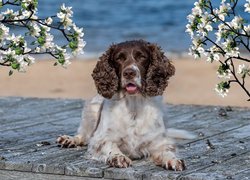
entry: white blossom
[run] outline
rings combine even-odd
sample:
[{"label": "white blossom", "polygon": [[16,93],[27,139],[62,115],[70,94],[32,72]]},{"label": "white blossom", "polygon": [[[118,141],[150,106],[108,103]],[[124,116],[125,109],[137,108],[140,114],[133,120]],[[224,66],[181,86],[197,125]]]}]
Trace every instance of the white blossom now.
[{"label": "white blossom", "polygon": [[203,41],[201,37],[194,37],[192,42],[195,48],[198,48],[201,44],[202,40]]},{"label": "white blossom", "polygon": [[232,76],[231,71],[228,69],[223,72],[221,72],[217,71],[217,76],[220,78],[226,79],[230,79]]},{"label": "white blossom", "polygon": [[63,22],[65,18],[66,15],[64,14],[66,13],[60,12],[58,14],[57,12],[57,17],[62,20],[59,21]]},{"label": "white blossom", "polygon": [[243,75],[244,76],[248,74],[250,77],[250,69],[248,65],[242,64],[243,65],[239,65],[238,68],[237,73]]},{"label": "white blossom", "polygon": [[27,42],[25,41],[23,46],[24,50],[23,53],[29,53],[31,50],[32,49],[27,46]]},{"label": "white blossom", "polygon": [[72,7],[65,7],[65,5],[64,3],[61,7],[61,10],[58,14],[57,12],[57,17],[60,19],[60,23],[61,21],[64,27],[65,28],[69,29],[69,26],[71,26],[73,22],[71,18],[73,14],[72,9],[71,11]]},{"label": "white blossom", "polygon": [[83,50],[84,46],[85,48],[86,42],[82,39],[78,39],[78,45],[76,49],[71,53],[75,56],[78,54],[83,54],[84,53]]},{"label": "white blossom", "polygon": [[220,60],[220,56],[219,53],[207,53],[209,54],[205,56],[207,56],[207,61],[209,62],[213,62],[215,59],[215,61],[219,61]]},{"label": "white blossom", "polygon": [[225,97],[226,97],[229,91],[227,88],[222,88],[217,84],[215,88],[215,90],[218,94],[219,95],[224,98]]},{"label": "white blossom", "polygon": [[242,17],[238,16],[235,16],[231,22],[230,25],[231,23],[231,27],[233,27],[235,29],[240,29],[242,26],[243,24],[243,20],[244,21]]},{"label": "white blossom", "polygon": [[47,32],[48,32],[52,29],[50,27],[46,26],[41,24],[41,27]]},{"label": "white blossom", "polygon": [[189,23],[188,25],[187,23],[185,32],[189,33],[191,37],[192,40],[194,36],[194,32],[191,25]]},{"label": "white blossom", "polygon": [[246,0],[246,2],[244,6],[245,8],[245,12],[246,12],[250,13],[250,0]]},{"label": "white blossom", "polygon": [[243,73],[244,69],[246,69],[248,69],[248,67],[246,68],[246,66],[247,65],[243,64],[238,66],[238,70],[237,73],[239,74]]},{"label": "white blossom", "polygon": [[225,33],[228,31],[228,27],[223,23],[220,23],[218,26],[218,30],[219,31],[215,32],[216,38],[216,43],[220,42],[223,35]]},{"label": "white blossom", "polygon": [[196,16],[197,15],[201,15],[202,13],[202,11],[200,7],[198,6],[194,6],[196,7],[192,8],[192,15]]},{"label": "white blossom", "polygon": [[[82,54],[86,43],[82,37],[84,36],[83,29],[76,26],[71,19],[73,14],[72,7],[66,7],[64,3],[57,14],[57,17],[61,20],[59,20],[63,27],[60,26],[60,31],[63,31],[64,35],[67,36],[67,41],[72,44],[64,44],[61,46],[57,45],[54,41],[54,37],[51,33],[51,29],[59,30],[51,25],[54,19],[50,17],[45,18],[45,19],[42,23],[41,19],[36,21],[38,18],[37,14],[36,1],[30,0],[20,0],[21,9],[15,12],[11,9],[7,9],[0,13],[0,20],[9,19],[13,21],[12,24],[17,25],[23,25],[22,21],[26,21],[25,27],[28,32],[25,32],[25,35],[17,35],[10,32],[9,28],[5,26],[4,21],[0,21],[0,44],[1,48],[0,53],[0,62],[5,63],[13,69],[21,72],[25,72],[26,67],[34,63],[35,61],[34,57],[33,57],[28,54],[35,53],[39,53],[50,54],[54,56],[63,67],[67,67],[71,63],[70,60],[71,55],[69,53],[70,51],[73,55]],[[32,36],[31,44],[28,45],[24,38],[29,35]],[[30,7],[31,3],[33,6]]]},{"label": "white blossom", "polygon": [[189,14],[187,17],[187,19],[189,23],[193,23],[193,22],[195,18],[196,17],[192,14]]},{"label": "white blossom", "polygon": [[49,49],[54,47],[54,41],[53,43],[54,37],[52,34],[48,33],[46,33],[45,42],[42,46],[42,48]]},{"label": "white blossom", "polygon": [[19,65],[19,67],[18,71],[22,72],[26,72],[26,67],[28,66],[28,62],[24,61],[24,56],[20,55],[16,55],[14,58],[16,59]]},{"label": "white blossom", "polygon": [[66,7],[64,3],[63,3],[61,7],[61,11],[66,12],[64,13],[71,17],[73,15],[73,11],[72,10],[71,11],[72,7]]},{"label": "white blossom", "polygon": [[202,53],[207,57],[207,61],[209,62],[218,61],[220,60],[220,52],[219,54],[220,50],[217,46],[213,45],[215,46],[210,47],[208,52]]},{"label": "white blossom", "polygon": [[[33,13],[30,11],[25,10],[23,11],[22,12],[22,16],[23,14],[22,18],[28,17]],[[20,18],[19,17],[19,19],[20,19]]]},{"label": "white blossom", "polygon": [[250,25],[246,25],[248,26],[243,26],[244,31],[243,29],[242,31],[242,35],[243,34],[250,36]]},{"label": "white blossom", "polygon": [[[233,78],[235,79],[234,65],[234,61],[228,61],[233,59],[237,61],[240,57],[244,62],[244,58],[241,58],[240,53],[240,48],[244,49],[248,52],[249,48],[249,44],[248,42],[250,34],[250,26],[246,20],[241,17],[247,17],[246,13],[242,15],[237,13],[237,8],[232,9],[232,6],[238,4],[235,1],[223,0],[220,1],[220,5],[216,8],[216,4],[212,5],[215,2],[204,0],[195,0],[198,1],[194,3],[194,7],[191,13],[187,16],[188,22],[186,26],[186,32],[190,35],[192,42],[191,46],[189,49],[189,54],[196,58],[201,57],[201,55],[205,55],[208,62],[219,61],[222,63],[217,70],[217,74],[219,78],[223,78],[225,80],[216,85],[215,90],[219,95],[223,97],[227,96],[230,87],[230,83],[229,79]],[[250,76],[250,67],[243,64],[238,66],[238,70],[237,73],[240,74],[243,79],[247,76]],[[250,13],[250,0],[246,0],[244,7],[245,12]]]},{"label": "white blossom", "polygon": [[41,52],[41,48],[40,47],[36,47],[34,50],[34,52],[39,53]]},{"label": "white blossom", "polygon": [[29,64],[34,64],[35,62],[35,58],[29,55],[27,55],[26,54],[25,59],[28,60],[28,64],[31,65]]},{"label": "white blossom", "polygon": [[74,31],[78,34],[79,37],[83,37],[84,36],[83,29],[84,28],[78,28],[74,23],[73,26],[72,26]]},{"label": "white blossom", "polygon": [[54,52],[58,51],[64,53],[66,53],[66,49],[61,47],[57,45],[55,45],[53,49]]},{"label": "white blossom", "polygon": [[9,28],[4,25],[5,24],[0,23],[0,43],[1,41],[1,40],[6,39],[4,38],[8,37],[9,33]]},{"label": "white blossom", "polygon": [[30,32],[31,36],[38,37],[40,34],[41,29],[40,28],[38,25],[39,24],[33,23],[31,24],[30,25]]},{"label": "white blossom", "polygon": [[52,24],[53,20],[51,17],[49,17],[45,19],[45,23],[49,25]]},{"label": "white blossom", "polygon": [[7,37],[7,40],[11,41],[15,44],[16,44],[20,41],[21,35],[15,36],[17,35],[13,34],[12,35]]},{"label": "white blossom", "polygon": [[229,13],[228,12],[231,8],[230,4],[229,3],[225,3],[225,1],[222,1],[220,6],[219,9],[215,9],[213,10],[214,14],[216,14],[219,18],[219,19],[223,21],[225,20],[225,16]]},{"label": "white blossom", "polygon": [[64,60],[65,60],[63,64],[61,65],[65,68],[68,67],[71,63],[69,60],[71,56],[67,53],[64,53]]},{"label": "white blossom", "polygon": [[189,48],[189,53],[187,54],[194,56],[195,60],[196,59],[200,57],[200,53],[194,48],[193,47]]},{"label": "white blossom", "polygon": [[1,53],[4,55],[9,55],[14,56],[16,54],[15,51],[9,48],[10,49],[8,49],[4,51],[1,50]]},{"label": "white blossom", "polygon": [[8,8],[6,11],[2,12],[3,15],[11,15],[15,12],[13,10]]},{"label": "white blossom", "polygon": [[226,38],[226,41],[222,43],[223,48],[226,53],[226,55],[224,56],[229,57],[236,57],[240,54],[239,49],[240,48],[236,46],[234,41],[232,39],[228,38],[227,40]]}]

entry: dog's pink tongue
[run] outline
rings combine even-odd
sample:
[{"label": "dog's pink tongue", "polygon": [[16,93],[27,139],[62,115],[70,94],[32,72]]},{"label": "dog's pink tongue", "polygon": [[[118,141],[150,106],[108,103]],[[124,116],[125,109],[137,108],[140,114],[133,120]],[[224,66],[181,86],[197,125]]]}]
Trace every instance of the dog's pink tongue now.
[{"label": "dog's pink tongue", "polygon": [[132,84],[128,84],[126,87],[126,91],[129,93],[131,93],[131,94],[136,92],[137,91],[137,87],[136,86]]}]

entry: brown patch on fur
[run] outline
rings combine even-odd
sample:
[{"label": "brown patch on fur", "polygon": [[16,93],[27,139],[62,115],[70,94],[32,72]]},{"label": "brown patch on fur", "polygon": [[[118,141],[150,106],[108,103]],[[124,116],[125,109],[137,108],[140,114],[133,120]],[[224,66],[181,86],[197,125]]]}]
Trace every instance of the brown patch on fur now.
[{"label": "brown patch on fur", "polygon": [[96,150],[96,151],[98,154],[106,143],[105,141],[101,143]]},{"label": "brown patch on fur", "polygon": [[167,58],[164,54],[160,47],[155,44],[149,44],[148,46],[150,49],[151,56],[151,60],[146,79],[146,84],[145,93],[149,96],[153,96],[162,95],[164,91],[168,84],[168,79],[175,74],[175,68]]},{"label": "brown patch on fur", "polygon": [[154,155],[156,156],[152,156],[152,159],[154,163],[158,166],[162,166],[162,159],[161,155],[156,155],[158,156]]},{"label": "brown patch on fur", "polygon": [[107,164],[111,166],[112,167],[122,168],[126,168],[130,166],[132,163],[132,161],[127,157],[123,155],[115,155],[111,157],[109,157],[111,158],[107,160]]},{"label": "brown patch on fur", "polygon": [[98,59],[100,59],[97,63],[93,71],[92,76],[95,82],[96,87],[99,94],[100,94],[104,97],[110,99],[115,93],[118,89],[119,82],[118,77],[112,63],[111,62],[112,54],[115,46],[113,45]]},{"label": "brown patch on fur", "polygon": [[185,164],[183,160],[178,160],[175,159],[167,161],[165,165],[164,164],[164,168],[168,170],[181,171],[185,170],[186,168]]}]

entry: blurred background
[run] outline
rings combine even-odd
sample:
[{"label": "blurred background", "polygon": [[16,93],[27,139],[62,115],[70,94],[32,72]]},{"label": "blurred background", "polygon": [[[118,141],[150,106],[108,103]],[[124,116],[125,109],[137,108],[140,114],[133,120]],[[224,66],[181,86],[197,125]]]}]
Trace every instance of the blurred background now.
[{"label": "blurred background", "polygon": [[[88,43],[85,49],[86,57],[90,54],[102,53],[112,42],[117,43],[123,41],[134,39],[144,39],[148,41],[158,43],[163,49],[169,53],[179,53],[188,52],[188,48],[191,42],[189,35],[185,31],[187,21],[186,17],[191,11],[194,5],[195,0],[124,0],[73,0],[69,1],[65,0],[39,0],[39,16],[45,17],[51,14],[55,14],[55,10],[63,3],[67,6],[72,6],[74,13],[73,21],[79,26],[84,28],[85,35],[85,39]],[[243,0],[238,2],[237,11],[242,12],[244,11],[244,6],[245,0]],[[243,18],[250,20],[249,14],[241,13]],[[220,0],[213,0],[214,5],[220,5]],[[60,36],[56,39],[62,39]]]},{"label": "blurred background", "polygon": [[[99,56],[107,49],[110,44],[135,39],[142,39],[159,44],[173,62],[176,67],[176,76],[171,79],[170,84],[165,94],[167,102],[182,104],[200,104],[217,105],[250,106],[246,96],[243,91],[237,86],[232,88],[228,98],[222,98],[216,95],[214,91],[215,84],[219,81],[216,74],[217,64],[211,64],[204,61],[194,60],[187,54],[189,46],[191,42],[189,35],[185,32],[185,27],[187,23],[186,16],[192,11],[194,0],[179,1],[173,0],[72,0],[40,0],[38,8],[38,17],[45,17],[56,14],[63,2],[67,6],[72,6],[74,14],[73,20],[79,27],[83,27],[85,35],[84,40],[88,43],[84,49],[85,53],[82,57],[78,57],[66,70],[60,67],[53,67],[54,59],[48,56],[42,57],[24,73],[19,73],[15,72],[10,78],[8,74],[9,69],[5,67],[0,67],[0,84],[1,82],[0,96],[16,96],[39,97],[68,98],[79,98],[88,99],[93,96],[96,92],[91,76],[92,70]],[[244,6],[245,1],[239,1],[238,11],[244,11]],[[54,34],[56,42],[64,41],[61,34]],[[19,29],[14,29],[15,34],[22,31]],[[244,19],[250,20],[248,16]],[[214,1],[219,4],[220,1]]]}]

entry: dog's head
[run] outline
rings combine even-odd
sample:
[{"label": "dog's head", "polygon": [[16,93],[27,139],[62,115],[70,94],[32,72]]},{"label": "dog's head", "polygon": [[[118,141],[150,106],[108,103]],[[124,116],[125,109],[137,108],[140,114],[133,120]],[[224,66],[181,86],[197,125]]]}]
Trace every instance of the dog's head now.
[{"label": "dog's head", "polygon": [[175,72],[175,68],[170,62],[164,54],[159,46],[146,42],[142,40],[137,40],[135,41],[128,41],[113,45],[101,56],[94,69],[92,76],[95,82],[96,87],[99,94],[106,98],[111,98],[115,93],[120,92],[124,93],[126,95],[132,95],[141,94],[144,96],[154,96],[161,95],[168,84],[168,80]]}]

